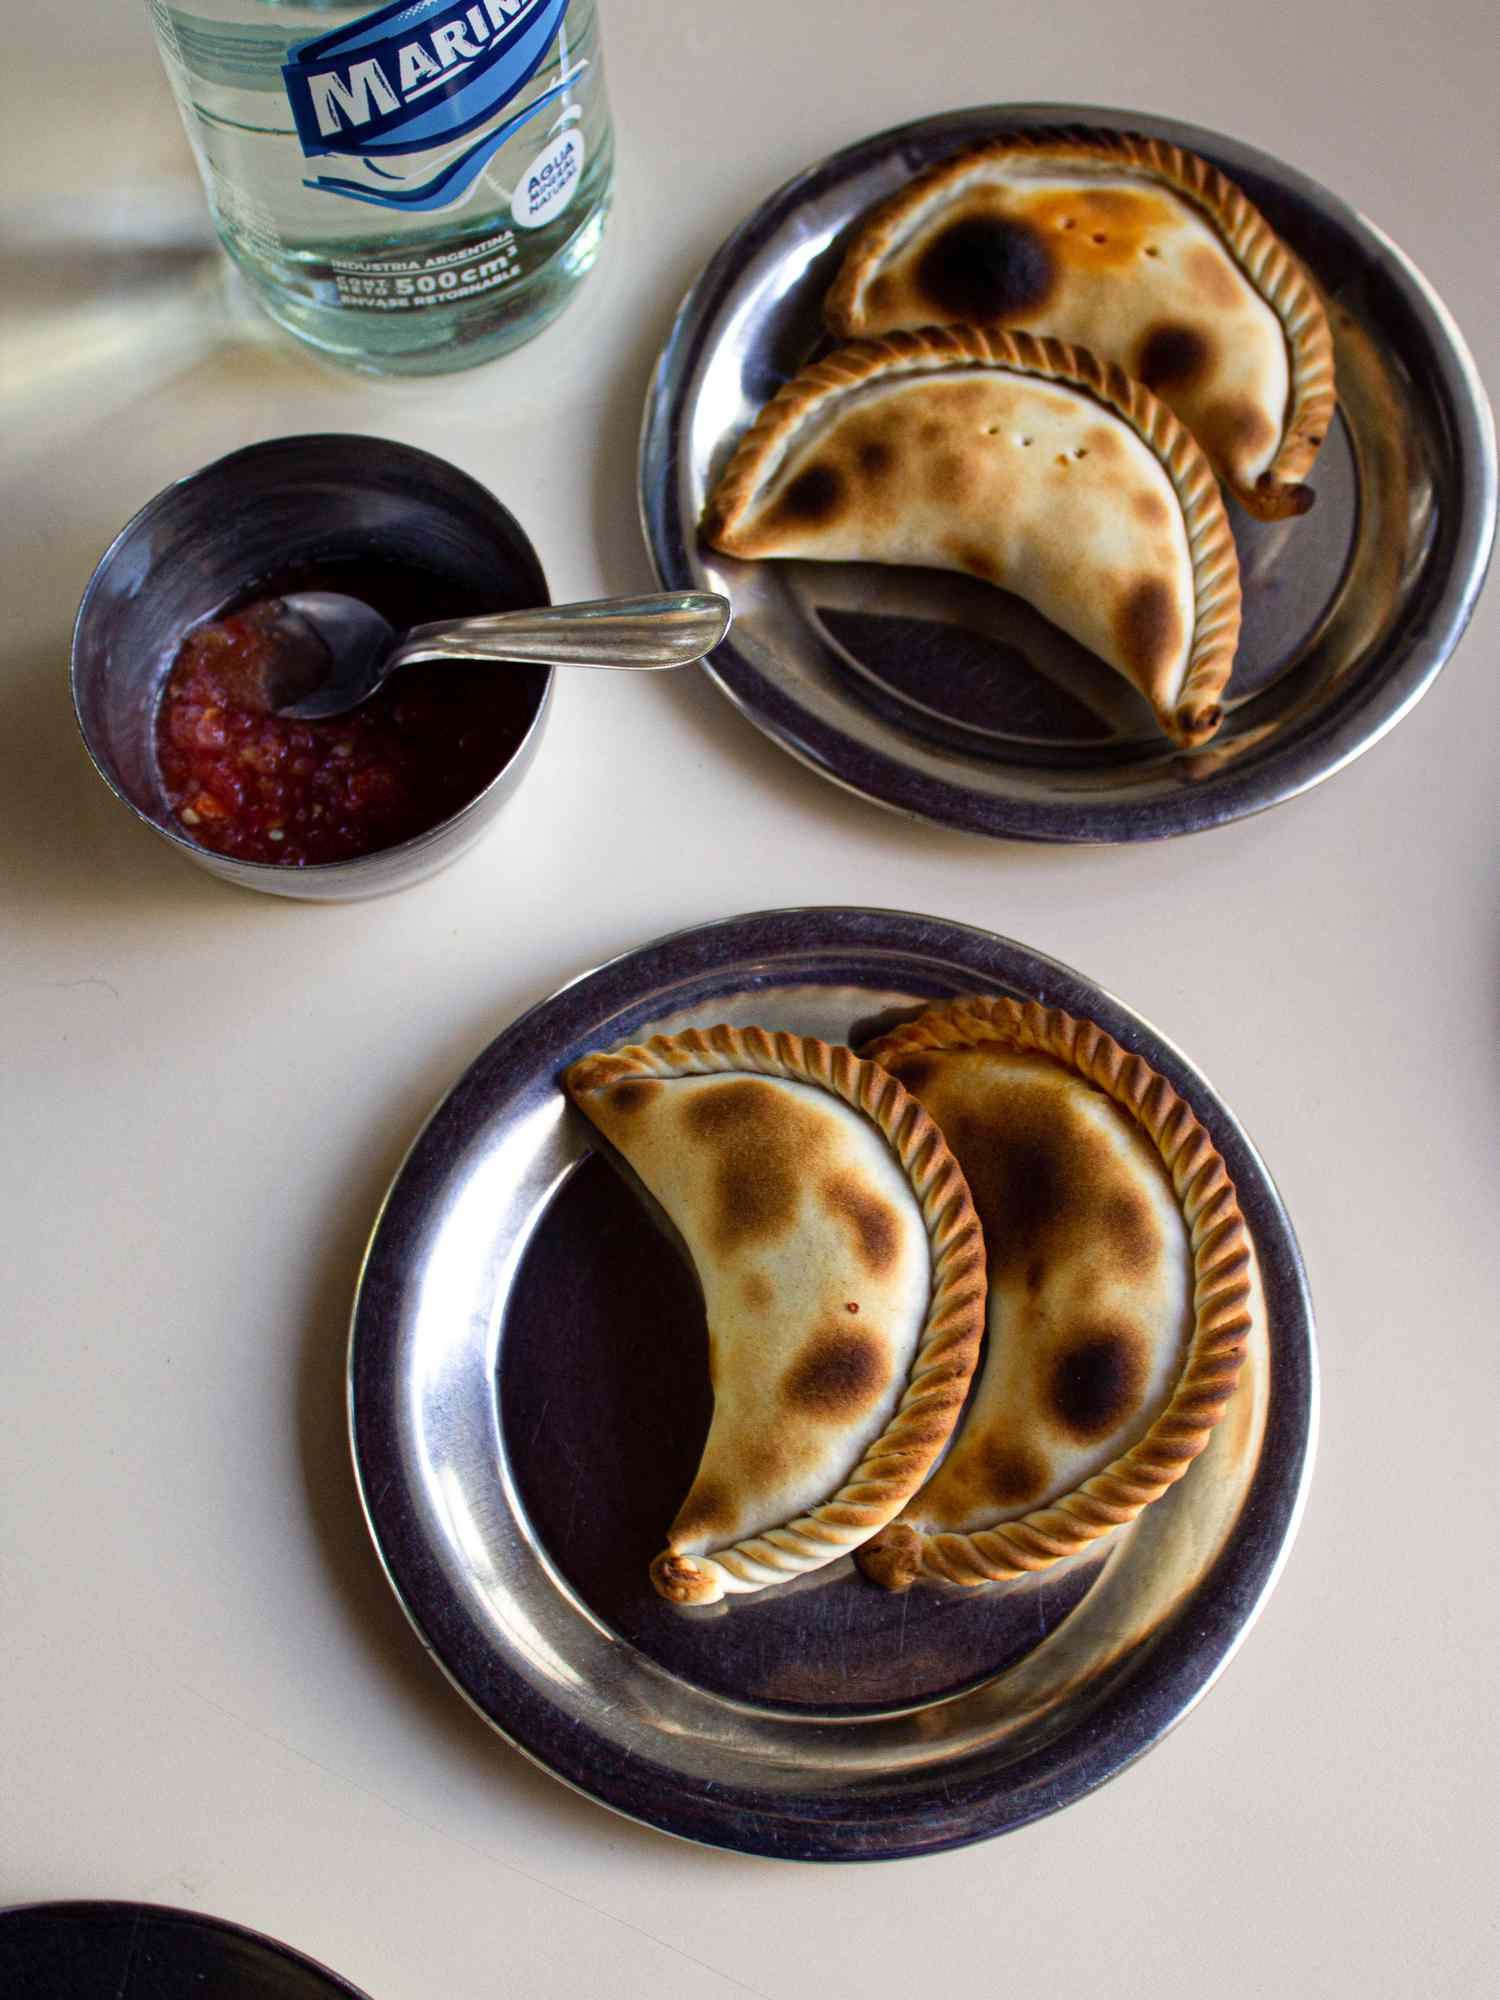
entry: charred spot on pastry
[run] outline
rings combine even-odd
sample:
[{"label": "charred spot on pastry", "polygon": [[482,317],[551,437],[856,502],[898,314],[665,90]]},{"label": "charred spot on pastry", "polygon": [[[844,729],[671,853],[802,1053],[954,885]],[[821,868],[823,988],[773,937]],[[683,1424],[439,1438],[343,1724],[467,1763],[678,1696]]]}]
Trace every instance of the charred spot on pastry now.
[{"label": "charred spot on pastry", "polygon": [[1153,1266],[1162,1246],[1155,1218],[1146,1200],[1137,1191],[1121,1188],[1106,1197],[1101,1206],[1100,1215],[1102,1263],[1114,1270],[1129,1275],[1142,1273]]},{"label": "charred spot on pastry", "polygon": [[1055,1259],[1074,1257],[1080,1237],[1101,1245],[1097,1253],[1107,1271],[1120,1268],[1109,1246],[1110,1228],[1117,1223],[1123,1231],[1119,1254],[1136,1271],[1135,1258],[1154,1258],[1162,1247],[1150,1205],[1144,1197],[1121,1186],[1119,1154],[1110,1139],[1085,1112],[1038,1075],[1006,1090],[1003,1113],[940,1115],[940,1121],[969,1186],[984,1232],[991,1280],[1007,1280],[1034,1295],[1043,1290]]},{"label": "charred spot on pastry", "polygon": [[886,1384],[888,1369],[882,1345],[875,1335],[834,1324],[813,1333],[783,1378],[782,1395],[785,1403],[811,1416],[846,1419],[858,1414],[878,1398]]},{"label": "charred spot on pastry", "polygon": [[1164,527],[1172,517],[1169,504],[1160,493],[1148,487],[1142,487],[1132,497],[1132,507],[1138,518],[1146,525],[1152,527]]},{"label": "charred spot on pastry", "polygon": [[929,497],[940,503],[963,503],[972,493],[976,483],[976,467],[971,457],[958,450],[942,449],[935,454],[927,470],[926,486]]},{"label": "charred spot on pastry", "polygon": [[1240,304],[1244,287],[1224,254],[1210,246],[1199,244],[1187,253],[1183,266],[1187,279],[1205,301],[1221,308],[1228,308]]},{"label": "charred spot on pastry", "polygon": [[785,1480],[788,1470],[787,1454],[778,1440],[764,1438],[759,1442],[742,1447],[738,1471],[752,1490],[764,1491]]},{"label": "charred spot on pastry", "polygon": [[660,1082],[635,1078],[612,1087],[607,1101],[611,1108],[623,1116],[631,1117],[643,1110],[665,1086]]},{"label": "charred spot on pastry", "polygon": [[1183,639],[1181,617],[1170,587],[1159,577],[1143,577],[1128,587],[1121,600],[1115,616],[1115,635],[1122,656],[1133,672],[1147,680],[1172,660]]},{"label": "charred spot on pastry", "polygon": [[860,1260],[871,1273],[879,1274],[892,1267],[897,1255],[900,1231],[900,1218],[888,1203],[871,1194],[850,1175],[830,1175],[822,1184],[821,1193],[826,1209],[848,1229]]},{"label": "charred spot on pastry", "polygon": [[676,1540],[704,1538],[711,1540],[729,1533],[734,1525],[736,1515],[732,1497],[723,1487],[712,1482],[706,1482],[691,1493],[673,1525],[673,1535]]},{"label": "charred spot on pastry", "polygon": [[984,1497],[996,1505],[1008,1508],[1026,1506],[1038,1500],[1046,1490],[1049,1473],[1047,1461],[1033,1448],[1023,1443],[994,1444],[986,1454],[982,1474]]},{"label": "charred spot on pastry", "polygon": [[1002,1131],[978,1119],[959,1119],[949,1135],[981,1219],[992,1273],[1024,1271],[1034,1260],[1043,1256],[1053,1231],[1065,1226],[1077,1184],[1069,1174],[1068,1147],[1060,1126],[1054,1126],[1045,1105],[1030,1105],[1019,1096]]},{"label": "charred spot on pastry", "polygon": [[1104,1325],[1081,1333],[1050,1363],[1044,1402],[1049,1413],[1074,1439],[1090,1441],[1106,1436],[1122,1422],[1139,1402],[1146,1378],[1146,1365],[1139,1339],[1129,1327]]},{"label": "charred spot on pastry", "polygon": [[[989,552],[981,545],[956,540],[949,549],[953,559],[960,570],[992,584],[999,584],[1001,572]],[[908,1083],[908,1089],[915,1087]]]},{"label": "charred spot on pastry", "polygon": [[895,1055],[883,1064],[911,1094],[919,1096],[932,1080],[936,1066],[931,1056],[922,1054]]},{"label": "charred spot on pastry", "polygon": [[1279,432],[1263,410],[1252,401],[1232,398],[1214,402],[1197,425],[1210,450],[1221,459],[1231,461],[1240,456],[1251,457],[1270,449],[1278,442]]},{"label": "charred spot on pastry", "polygon": [[1186,388],[1203,379],[1213,364],[1214,354],[1212,341],[1199,330],[1181,323],[1164,322],[1149,330],[1138,350],[1136,374],[1153,392]]},{"label": "charred spot on pastry", "polygon": [[868,438],[857,447],[856,460],[859,471],[867,481],[878,483],[889,475],[895,465],[895,453],[890,444],[882,439]]},{"label": "charred spot on pastry", "polygon": [[750,1272],[741,1281],[741,1295],[746,1305],[753,1311],[764,1312],[772,1305],[773,1289],[768,1279],[762,1273]]},{"label": "charred spot on pastry", "polygon": [[716,1247],[726,1253],[746,1243],[771,1241],[793,1226],[808,1155],[819,1143],[818,1125],[773,1085],[750,1077],[713,1085],[689,1096],[682,1117],[687,1135],[715,1155],[713,1170],[714,1204],[713,1228]]},{"label": "charred spot on pastry", "polygon": [[954,221],[936,235],[917,261],[915,281],[922,298],[948,320],[992,320],[1027,314],[1044,304],[1056,285],[1054,257],[1043,234],[1030,224],[996,215],[977,215]]},{"label": "charred spot on pastry", "polygon": [[778,523],[803,527],[818,526],[832,521],[842,509],[845,497],[845,481],[836,466],[820,461],[808,466],[791,480],[776,505],[775,512]]}]

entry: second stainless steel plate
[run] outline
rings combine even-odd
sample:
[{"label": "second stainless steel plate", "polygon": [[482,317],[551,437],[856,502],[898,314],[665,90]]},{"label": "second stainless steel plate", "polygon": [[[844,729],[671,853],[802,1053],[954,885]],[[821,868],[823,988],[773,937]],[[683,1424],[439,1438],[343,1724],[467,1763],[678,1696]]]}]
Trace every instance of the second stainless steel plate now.
[{"label": "second stainless steel plate", "polygon": [[[1208,1688],[1260,1606],[1291,1538],[1309,1461],[1316,1394],[1312,1320],[1293,1233],[1269,1178],[1226,1106],[1169,1043],[1084,977],[1002,938],[929,918],[875,910],[812,909],[745,916],[647,945],[569,985],[503,1032],[440,1105],[397,1177],[373,1236],[356,1303],[350,1360],[356,1466],[372,1530],[397,1593],[443,1671],[496,1728],[561,1779],[617,1810],[676,1834],[744,1851],[801,1859],[866,1859],[933,1852],[1015,1827],[1077,1799],[1151,1746]],[[861,1579],[847,1559],[800,1582],[693,1614],[673,1610],[650,1590],[646,1567],[691,1479],[710,1411],[703,1308],[692,1276],[561,1096],[558,1072],[588,1050],[692,1024],[757,1022],[845,1041],[958,992],[1008,992],[1090,1015],[1187,1095],[1229,1163],[1251,1231],[1266,1305],[1240,1390],[1202,1460],[1134,1525],[1076,1564],[976,1593],[921,1587],[894,1599]]]},{"label": "second stainless steel plate", "polygon": [[[685,301],[651,383],[639,471],[645,533],[664,586],[720,589],[734,601],[735,627],[709,668],[740,711],[794,755],[851,791],[913,816],[989,835],[1065,841],[1120,841],[1193,831],[1258,810],[1308,789],[1375,742],[1423,692],[1456,645],[1482,583],[1495,525],[1494,427],[1471,359],[1445,310],[1415,268],[1381,233],[1316,183],[1268,156],[1214,132],[1136,113],[1070,105],[1000,105],[951,114],[885,132],[835,155],[778,191],[723,245]],[[1230,506],[1245,587],[1245,621],[1224,729],[1197,753],[1173,750],[1125,683],[1013,598],[963,576],[861,565],[735,562],[699,547],[696,530],[708,487],[758,409],[819,346],[821,307],[852,222],[928,163],[1002,130],[1076,123],[1152,132],[1207,156],[1235,178],[1305,261],[1327,298],[1335,341],[1341,412],[1311,476],[1318,502],[1303,520],[1263,525]]]}]

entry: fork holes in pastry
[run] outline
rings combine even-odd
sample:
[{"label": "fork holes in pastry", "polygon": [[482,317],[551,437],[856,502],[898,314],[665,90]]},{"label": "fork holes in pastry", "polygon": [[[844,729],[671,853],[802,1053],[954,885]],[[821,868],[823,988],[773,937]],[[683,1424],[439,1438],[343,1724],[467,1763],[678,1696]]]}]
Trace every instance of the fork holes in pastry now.
[{"label": "fork holes in pastry", "polygon": [[983,435],[991,437],[996,436],[999,430],[999,426],[993,424],[984,426]]},{"label": "fork holes in pastry", "polygon": [[1106,234],[1101,232],[1094,232],[1091,237],[1091,241],[1097,245],[1102,245],[1106,243],[1108,239]]},{"label": "fork holes in pastry", "polygon": [[1062,220],[1060,227],[1065,231],[1070,231],[1076,227],[1075,219],[1070,217]]},{"label": "fork holes in pastry", "polygon": [[1088,456],[1087,447],[1079,447],[1074,450],[1073,457],[1080,460]]},{"label": "fork holes in pastry", "polygon": [[1144,253],[1147,257],[1155,258],[1159,258],[1161,253],[1157,246],[1145,246]]},{"label": "fork holes in pastry", "polygon": [[1024,435],[1018,439],[1019,445],[1024,448],[1029,448],[1033,442],[1033,437]]}]

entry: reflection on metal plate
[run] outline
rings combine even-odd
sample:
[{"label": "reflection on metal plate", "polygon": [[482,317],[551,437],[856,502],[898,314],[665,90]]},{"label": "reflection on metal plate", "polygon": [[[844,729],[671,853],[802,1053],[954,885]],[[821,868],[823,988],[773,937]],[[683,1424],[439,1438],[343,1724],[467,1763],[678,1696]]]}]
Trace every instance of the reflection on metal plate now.
[{"label": "reflection on metal plate", "polygon": [[[647,403],[639,476],[644,529],[664,586],[722,589],[734,601],[735,627],[709,666],[727,696],[762,730],[835,782],[900,812],[989,835],[1076,841],[1157,837],[1217,824],[1291,797],[1344,765],[1400,718],[1452,653],[1479,592],[1493,536],[1496,482],[1493,422],[1472,361],[1442,306],[1410,263],[1374,228],[1305,176],[1221,134],[1088,106],[985,106],[903,127],[844,150],[776,192],[723,246],[685,301],[658,366]],[[820,310],[851,223],[923,166],[1003,129],[1079,123],[1154,132],[1208,156],[1232,175],[1303,258],[1328,301],[1341,409],[1311,476],[1317,504],[1298,521],[1259,523],[1228,502],[1241,563],[1246,612],[1224,728],[1201,752],[1175,750],[1127,684],[1015,599],[962,576],[860,565],[736,561],[700,547],[695,530],[709,486],[754,415],[787,377],[825,345]]]},{"label": "reflection on metal plate", "polygon": [[[1293,1234],[1272,1184],[1228,1110],[1168,1043],[1088,980],[1005,939],[931,919],[882,911],[806,910],[738,918],[649,945],[574,982],[507,1029],[460,1080],[411,1150],[376,1225],[356,1305],[351,1353],[353,1442],[367,1513],[393,1584],[426,1643],[459,1689],[510,1739],[561,1778],[614,1808],[669,1831],[732,1848],[805,1859],[873,1858],[933,1851],[1008,1829],[1071,1801],[1146,1750],[1209,1686],[1260,1605],[1291,1537],[1309,1462],[1315,1395],[1312,1319]],[[592,1144],[557,1087],[558,1072],[589,1049],[721,1020],[858,1041],[933,1001],[966,992],[1022,994],[1090,1016],[1163,1072],[1191,1100],[1231,1167],[1255,1245],[1263,1304],[1242,1389],[1202,1460],[1136,1523],[1067,1566],[972,1593],[927,1585],[893,1598],[864,1581],[847,1560],[789,1586],[688,1614],[653,1594],[646,1567],[693,1473],[711,1408],[701,1298],[679,1251]]]}]

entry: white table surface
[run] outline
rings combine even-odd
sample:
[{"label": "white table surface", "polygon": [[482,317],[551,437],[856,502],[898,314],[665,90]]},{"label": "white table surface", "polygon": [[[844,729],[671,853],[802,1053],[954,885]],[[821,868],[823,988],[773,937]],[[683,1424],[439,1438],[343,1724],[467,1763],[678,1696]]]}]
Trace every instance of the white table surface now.
[{"label": "white table surface", "polygon": [[[0,1372],[0,1901],[105,1895],[189,1905],[261,1927],[334,1965],[379,2000],[741,1991],[785,2000],[922,1987],[1069,1994],[1467,1996],[1494,1989],[1500,1731],[1494,1726],[1497,1335],[1496,759],[1500,596],[1492,589],[1454,660],[1413,715],[1349,771],[1285,808],[1185,842],[1081,851],[994,844],[912,825],[839,794],[752,731],[704,678],[564,680],[540,763],[495,833],[447,874],[388,902],[306,907],[228,889],[176,857],[109,798],[78,746],[65,687],[70,619],[95,558],[128,515],[162,484],[247,441],[300,430],[373,430],[429,447],[480,477],[525,518],[559,598],[648,585],[632,483],[646,373],[686,285],[742,213],[812,158],[890,123],[988,98],[1133,104],[1235,133],[1324,180],[1399,241],[1445,297],[1492,383],[1500,353],[1496,21],[1488,0],[1438,0],[1431,11],[1324,0],[1237,7],[1085,0],[1062,12],[958,0],[939,12],[839,0],[736,7],[605,0],[605,36],[620,145],[619,201],[602,263],[568,315],[522,353],[471,374],[395,387],[337,374],[219,303],[194,174],[141,9],[85,0],[8,20],[0,731],[6,1323]],[[503,1024],[580,968],[674,928],[746,910],[807,902],[883,902],[1001,930],[1080,967],[1153,1020],[1208,1072],[1264,1153],[1299,1230],[1321,1323],[1325,1422],[1310,1507],[1282,1583],[1223,1681],[1155,1753],[1094,1796],[1003,1841],[884,1868],[797,1868],[696,1849],[617,1819],[536,1772],[476,1719],[427,1662],[376,1566],[352,1490],[342,1408],[345,1314],[376,1201],[426,1109]]]}]

